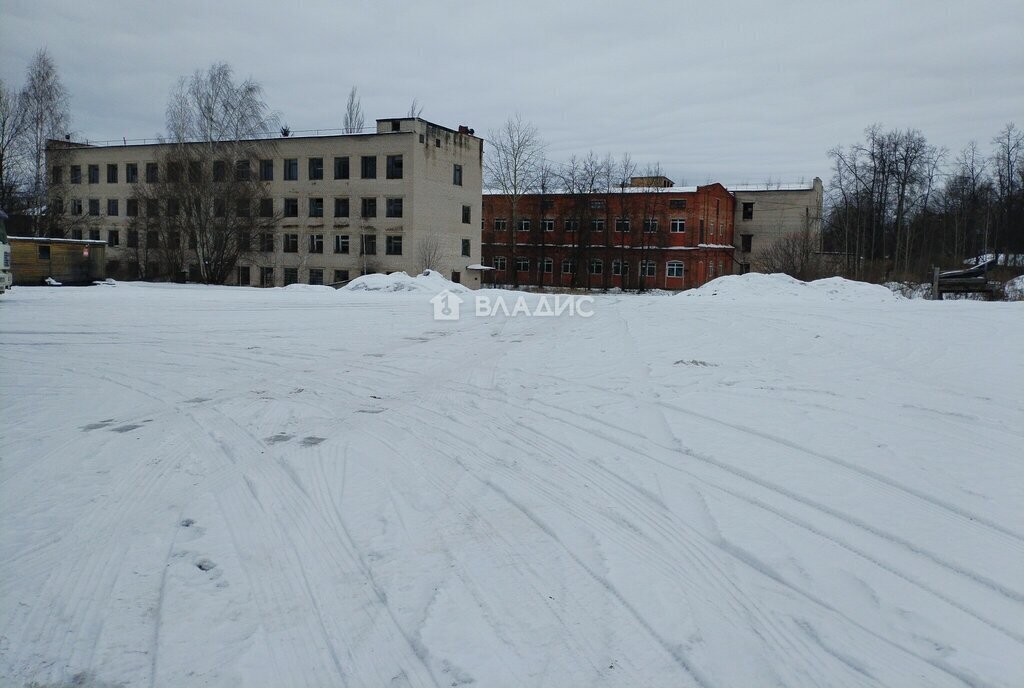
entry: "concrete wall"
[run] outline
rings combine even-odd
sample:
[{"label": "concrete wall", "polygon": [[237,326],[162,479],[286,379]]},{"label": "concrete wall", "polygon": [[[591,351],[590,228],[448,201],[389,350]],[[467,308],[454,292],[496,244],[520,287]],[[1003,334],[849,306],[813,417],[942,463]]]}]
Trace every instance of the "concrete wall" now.
[{"label": "concrete wall", "polygon": [[[730,188],[735,197],[735,207],[734,236],[736,272],[761,271],[759,262],[762,254],[773,243],[786,235],[807,230],[820,239],[822,217],[823,189],[821,179],[816,177],[811,183],[804,185],[788,185],[771,188],[741,187]],[[744,234],[750,237],[750,251],[744,251]],[[744,218],[745,204],[751,204],[749,218]]]},{"label": "concrete wall", "polygon": [[[250,284],[259,285],[261,267],[274,268],[274,285],[283,285],[284,268],[297,268],[299,282],[308,282],[310,270],[323,269],[325,284],[334,281],[335,270],[347,271],[350,279],[366,272],[406,271],[413,275],[424,268],[418,247],[430,237],[443,248],[434,268],[450,279],[456,272],[461,282],[471,287],[480,286],[480,272],[466,270],[467,265],[480,263],[480,222],[482,183],[482,138],[441,127],[414,117],[379,121],[377,134],[274,138],[274,179],[267,185],[276,210],[281,213],[286,198],[298,199],[299,217],[283,218],[276,227],[274,253],[253,253],[238,264],[249,267]],[[137,163],[140,182],[145,179],[146,163],[157,162],[160,146],[144,145],[71,148],[51,157],[62,167],[64,206],[69,210],[76,199],[82,202],[84,228],[99,227],[103,239],[109,239],[111,230],[118,230],[118,245],[108,247],[108,259],[128,263],[131,258],[127,246],[127,202],[134,194],[126,178],[126,164]],[[403,178],[388,180],[386,165],[388,155],[403,156]],[[361,178],[361,157],[377,156],[376,179]],[[334,158],[349,157],[349,179],[334,179]],[[360,255],[361,235],[376,236],[377,255]],[[402,218],[386,218],[387,198],[402,198]],[[377,217],[361,218],[361,199],[376,198]],[[386,255],[387,236],[402,236],[402,255]],[[323,179],[309,179],[309,159],[323,158]],[[299,253],[283,252],[283,234],[298,234]],[[298,160],[298,180],[284,180],[284,160]],[[335,198],[349,198],[349,217],[334,217]],[[309,217],[309,198],[323,198],[323,217]],[[323,235],[323,254],[308,251],[310,235]],[[349,253],[334,253],[335,236],[348,236]],[[88,184],[89,164],[99,165],[99,183]],[[70,184],[71,165],[81,166],[81,184]],[[89,199],[99,200],[100,216],[88,217]],[[107,183],[107,164],[117,165],[117,183]],[[107,215],[107,199],[118,199],[118,216]],[[462,186],[453,184],[453,166],[462,165]],[[462,206],[470,206],[470,223],[463,223]],[[462,256],[462,239],[470,241],[470,255]],[[252,174],[259,174],[258,161],[253,161]]]}]

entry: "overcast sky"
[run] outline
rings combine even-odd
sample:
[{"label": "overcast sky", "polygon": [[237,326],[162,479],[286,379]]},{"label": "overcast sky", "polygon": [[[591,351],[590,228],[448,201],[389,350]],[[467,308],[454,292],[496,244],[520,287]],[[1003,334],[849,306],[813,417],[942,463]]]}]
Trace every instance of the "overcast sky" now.
[{"label": "overcast sky", "polygon": [[0,78],[19,89],[33,52],[45,46],[50,52],[70,93],[74,135],[92,140],[151,137],[163,131],[167,95],[178,78],[215,61],[227,61],[241,78],[251,77],[263,84],[268,102],[294,130],[341,127],[349,87],[358,86],[367,120],[405,115],[414,97],[423,105],[422,117],[452,128],[464,123],[485,136],[514,112],[535,124],[548,144],[548,157],[562,162],[574,153],[629,153],[641,164],[659,163],[678,184],[762,182],[769,178],[787,182],[830,177],[827,149],[860,140],[868,124],[920,128],[931,142],[957,151],[974,138],[987,152],[990,138],[1009,120],[1024,128],[1024,2],[1018,0],[757,1],[735,0],[729,3],[559,1],[304,1],[0,0]]}]

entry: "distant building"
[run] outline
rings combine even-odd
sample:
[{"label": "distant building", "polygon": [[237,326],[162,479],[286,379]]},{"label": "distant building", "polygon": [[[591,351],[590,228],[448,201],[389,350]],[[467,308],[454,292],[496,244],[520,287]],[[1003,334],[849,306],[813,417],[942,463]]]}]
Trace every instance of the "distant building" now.
[{"label": "distant building", "polygon": [[637,178],[625,188],[601,192],[574,194],[530,194],[520,198],[513,217],[511,198],[502,194],[485,194],[483,204],[483,261],[494,270],[485,273],[487,283],[590,288],[663,289],[675,290],[696,287],[720,275],[733,273],[734,198],[725,187],[717,183],[695,187],[675,187],[667,178]]},{"label": "distant building", "polygon": [[751,271],[763,271],[760,262],[765,250],[778,240],[790,234],[808,232],[820,248],[823,199],[823,186],[820,178],[815,178],[810,184],[742,186],[733,186],[729,189],[735,196],[735,250],[736,272],[742,274]]},{"label": "distant building", "polygon": [[78,240],[54,238],[8,236],[11,252],[11,269],[14,285],[42,285],[47,278],[69,285],[91,284],[95,280],[105,279],[105,251],[107,244],[100,240]]},{"label": "distant building", "polygon": [[[377,119],[377,133],[273,138],[274,159],[250,161],[246,168],[266,182],[268,210],[282,218],[268,237],[242,256],[229,283],[256,286],[280,286],[298,282],[311,284],[340,283],[365,273],[404,271],[415,274],[428,265],[453,280],[474,288],[480,285],[480,232],[483,141],[464,126],[455,131],[417,118]],[[51,149],[50,172],[63,197],[50,199],[73,221],[71,232],[106,242],[112,276],[133,280],[141,274],[137,248],[150,239],[129,227],[140,213],[163,213],[168,209],[141,207],[132,189],[168,173],[160,167],[161,144],[93,146],[54,141]],[[183,262],[161,278],[172,279],[198,271],[193,247],[183,246]]]}]

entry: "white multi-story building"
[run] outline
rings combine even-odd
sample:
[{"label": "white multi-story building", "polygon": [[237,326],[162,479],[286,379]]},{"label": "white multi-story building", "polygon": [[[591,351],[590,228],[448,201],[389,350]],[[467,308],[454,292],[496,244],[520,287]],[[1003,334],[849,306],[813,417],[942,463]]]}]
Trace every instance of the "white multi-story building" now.
[{"label": "white multi-story building", "polygon": [[811,182],[800,184],[768,184],[757,186],[729,186],[735,198],[734,238],[736,250],[734,255],[736,272],[740,274],[752,271],[758,272],[764,269],[761,263],[763,253],[776,242],[789,235],[807,233],[820,253],[820,240],[822,228],[823,187],[821,178],[814,178]]},{"label": "white multi-story building", "polygon": [[[401,271],[416,273],[429,266],[472,288],[480,285],[482,166],[482,140],[465,126],[453,131],[418,118],[377,119],[377,133],[282,137],[272,139],[273,158],[252,161],[254,174],[264,183],[275,220],[272,236],[263,235],[241,258],[229,283],[256,286],[279,286],[295,283],[324,284],[344,282],[361,274]],[[123,145],[94,145],[54,142],[49,166],[72,237],[106,240],[109,273],[132,280],[133,250],[141,241],[132,221],[145,211],[136,197],[135,186],[160,179],[161,144]],[[186,248],[179,275],[195,272]]]}]

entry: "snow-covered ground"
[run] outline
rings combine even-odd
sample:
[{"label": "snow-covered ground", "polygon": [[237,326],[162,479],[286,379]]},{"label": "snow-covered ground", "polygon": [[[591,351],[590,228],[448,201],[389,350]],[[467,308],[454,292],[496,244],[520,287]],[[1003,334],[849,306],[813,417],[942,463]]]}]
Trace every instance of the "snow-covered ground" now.
[{"label": "snow-covered ground", "polygon": [[878,288],[835,281],[817,287],[752,277],[723,278],[690,295],[596,297],[591,318],[462,317],[459,321],[433,321],[429,291],[274,290],[121,284],[91,288],[15,289],[0,302],[0,685],[201,686],[1022,686],[1024,671],[1024,303],[904,301]]}]

